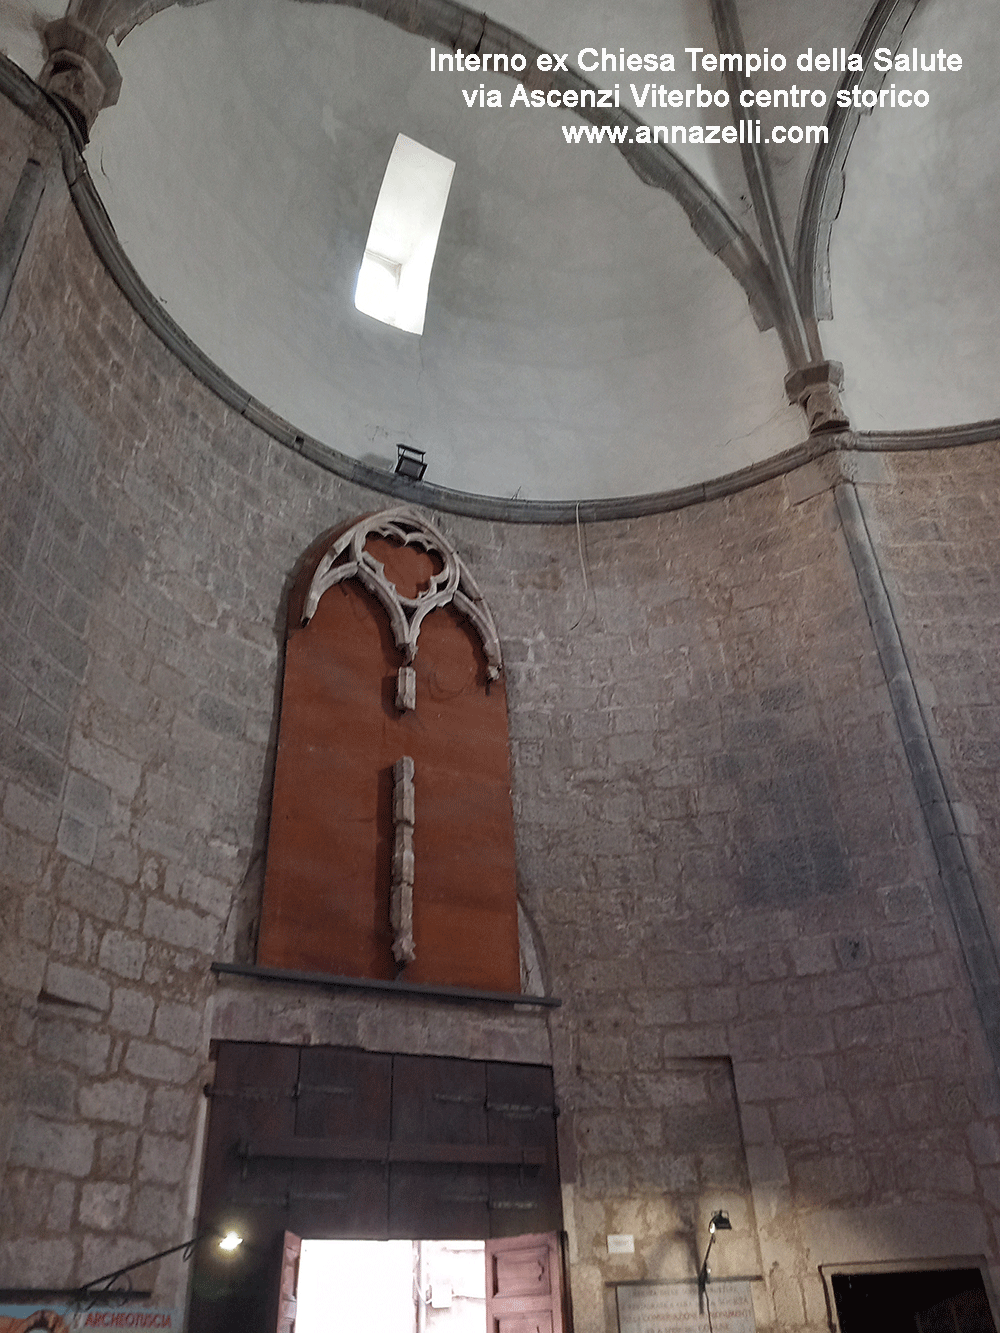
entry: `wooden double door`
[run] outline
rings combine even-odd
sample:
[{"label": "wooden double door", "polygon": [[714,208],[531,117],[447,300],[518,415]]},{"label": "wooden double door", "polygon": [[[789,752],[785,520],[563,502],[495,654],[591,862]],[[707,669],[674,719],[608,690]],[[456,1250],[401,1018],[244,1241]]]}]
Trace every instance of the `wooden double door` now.
[{"label": "wooden double door", "polygon": [[[349,1048],[221,1042],[211,1100],[199,1226],[206,1236],[196,1255],[189,1333],[250,1333],[277,1328],[280,1286],[288,1287],[288,1249],[297,1235],[315,1239],[475,1239],[501,1241],[560,1232],[561,1212],[551,1069],[544,1066],[367,1052]],[[233,1228],[246,1239],[234,1255],[222,1254],[209,1238]],[[504,1328],[503,1333],[535,1333],[519,1326]],[[514,1272],[505,1258],[497,1272]]]}]

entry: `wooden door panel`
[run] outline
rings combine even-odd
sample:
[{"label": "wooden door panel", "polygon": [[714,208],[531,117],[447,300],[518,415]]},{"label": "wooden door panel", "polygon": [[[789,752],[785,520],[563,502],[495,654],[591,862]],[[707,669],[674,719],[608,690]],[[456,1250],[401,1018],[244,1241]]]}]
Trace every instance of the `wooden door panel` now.
[{"label": "wooden door panel", "polygon": [[389,1203],[388,1168],[381,1163],[300,1160],[293,1163],[288,1224],[312,1239],[355,1239],[384,1240],[389,1238],[388,1221]]},{"label": "wooden door panel", "polygon": [[[467,1060],[396,1055],[394,1059],[393,1080],[392,1136],[394,1143],[469,1144],[486,1145],[488,1141],[486,1117],[486,1064]],[[482,1238],[489,1233],[489,1174],[485,1166],[395,1162],[390,1169],[390,1231],[393,1236],[444,1239]]]},{"label": "wooden door panel", "polygon": [[393,1163],[390,1177],[390,1237],[399,1239],[412,1238],[449,1240],[482,1239],[488,1234],[490,1222],[488,1168],[480,1166],[465,1165]]},{"label": "wooden door panel", "polygon": [[234,1228],[244,1237],[244,1243],[234,1254],[226,1254],[207,1241],[199,1246],[195,1255],[189,1323],[190,1333],[273,1333],[272,1305],[277,1279],[276,1237],[281,1238],[287,1221],[291,1170],[288,1162],[265,1159],[248,1161],[240,1155],[241,1144],[275,1138],[293,1131],[300,1048],[252,1043],[220,1043],[208,1127],[199,1226],[199,1231],[218,1232]]},{"label": "wooden door panel", "polygon": [[297,1296],[298,1276],[302,1242],[300,1237],[286,1230],[283,1237],[280,1275],[278,1284],[276,1320],[274,1325],[275,1333],[294,1333],[297,1309]]},{"label": "wooden door panel", "polygon": [[[295,1136],[312,1139],[356,1139],[389,1140],[391,1123],[392,1055],[335,1047],[307,1047],[301,1052]],[[298,1161],[293,1168],[290,1225],[313,1238],[387,1239],[388,1235],[388,1169],[384,1163],[357,1161]]]},{"label": "wooden door panel", "polygon": [[493,1294],[504,1299],[517,1298],[519,1309],[526,1308],[524,1302],[527,1297],[538,1298],[546,1302],[551,1295],[552,1289],[549,1252],[547,1246],[541,1244],[524,1246],[524,1238],[517,1238],[522,1243],[510,1253],[501,1252],[494,1257]]},{"label": "wooden door panel", "polygon": [[488,1333],[563,1333],[561,1258],[557,1235],[553,1233],[490,1240],[486,1245],[486,1301]]},{"label": "wooden door panel", "polygon": [[484,1062],[443,1058],[396,1055],[393,1066],[392,1135],[393,1141],[468,1144],[486,1144],[488,1140],[486,1116],[486,1067]]},{"label": "wooden door panel", "polygon": [[393,1056],[336,1047],[305,1047],[301,1054],[295,1133],[299,1136],[310,1138],[360,1137],[389,1139],[390,1130],[392,1072]]},{"label": "wooden door panel", "polygon": [[240,1148],[245,1144],[274,1138],[294,1131],[296,1086],[298,1079],[298,1048],[254,1043],[222,1043],[218,1054],[206,1151],[201,1216],[201,1229],[236,1226],[243,1232],[268,1232],[273,1225],[284,1225],[291,1174],[287,1163],[265,1159],[248,1162],[240,1157]]},{"label": "wooden door panel", "polygon": [[491,1063],[487,1065],[487,1125],[490,1144],[545,1150],[545,1160],[542,1166],[494,1166],[490,1167],[491,1236],[517,1236],[527,1229],[536,1234],[561,1228],[561,1202],[555,1146],[555,1104],[551,1070],[545,1067]]},{"label": "wooden door panel", "polygon": [[554,1333],[551,1312],[547,1310],[542,1312],[504,1315],[495,1317],[491,1333]]}]

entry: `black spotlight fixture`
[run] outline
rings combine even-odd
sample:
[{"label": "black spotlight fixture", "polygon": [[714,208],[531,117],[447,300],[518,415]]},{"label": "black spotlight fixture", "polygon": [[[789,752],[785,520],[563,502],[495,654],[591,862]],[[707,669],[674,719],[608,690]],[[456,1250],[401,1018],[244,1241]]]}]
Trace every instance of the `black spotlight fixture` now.
[{"label": "black spotlight fixture", "polygon": [[397,459],[394,472],[413,480],[421,480],[426,470],[425,451],[403,444],[397,444]]}]

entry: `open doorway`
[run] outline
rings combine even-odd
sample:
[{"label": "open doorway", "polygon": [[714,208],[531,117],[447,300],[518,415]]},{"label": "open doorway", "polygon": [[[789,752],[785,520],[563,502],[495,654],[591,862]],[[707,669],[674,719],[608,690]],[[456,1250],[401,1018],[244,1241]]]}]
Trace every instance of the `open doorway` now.
[{"label": "open doorway", "polygon": [[486,1279],[484,1242],[472,1240],[373,1241],[355,1240],[303,1240],[299,1262],[295,1333],[486,1333]]}]

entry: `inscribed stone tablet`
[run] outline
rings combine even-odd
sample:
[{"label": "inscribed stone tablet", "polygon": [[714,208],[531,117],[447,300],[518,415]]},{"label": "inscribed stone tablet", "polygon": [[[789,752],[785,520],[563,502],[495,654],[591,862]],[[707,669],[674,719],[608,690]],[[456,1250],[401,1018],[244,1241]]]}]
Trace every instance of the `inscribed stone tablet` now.
[{"label": "inscribed stone tablet", "polygon": [[756,1333],[749,1282],[716,1281],[709,1284],[700,1310],[696,1283],[662,1283],[621,1285],[616,1288],[620,1333],[710,1333],[708,1306],[711,1312],[711,1333]]}]

